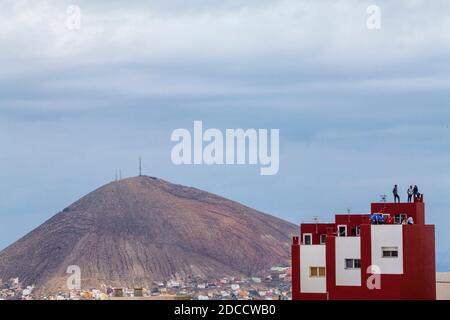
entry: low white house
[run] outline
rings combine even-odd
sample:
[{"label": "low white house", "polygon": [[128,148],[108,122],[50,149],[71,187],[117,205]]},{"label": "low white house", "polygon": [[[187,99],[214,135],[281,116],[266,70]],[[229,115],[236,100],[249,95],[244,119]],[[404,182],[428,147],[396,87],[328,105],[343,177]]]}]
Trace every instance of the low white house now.
[{"label": "low white house", "polygon": [[438,272],[436,275],[436,280],[437,300],[450,300],[450,272]]}]

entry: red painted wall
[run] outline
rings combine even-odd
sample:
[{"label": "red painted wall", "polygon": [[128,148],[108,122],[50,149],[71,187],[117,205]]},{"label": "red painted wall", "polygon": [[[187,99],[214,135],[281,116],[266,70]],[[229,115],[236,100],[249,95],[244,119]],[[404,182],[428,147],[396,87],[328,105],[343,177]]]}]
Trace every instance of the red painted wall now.
[{"label": "red painted wall", "polygon": [[316,245],[320,244],[320,235],[324,234],[325,236],[327,233],[327,229],[329,228],[333,228],[333,232],[336,232],[336,228],[335,224],[331,223],[312,223],[310,224],[301,224],[300,229],[300,242],[304,241],[303,240],[303,235],[306,233],[311,233],[312,235],[312,245]]},{"label": "red painted wall", "polygon": [[[339,300],[404,300],[408,299],[419,300],[436,300],[435,241],[435,229],[433,225],[425,225],[425,204],[419,201],[411,204],[376,203],[372,205],[372,213],[381,212],[393,214],[405,213],[409,216],[413,216],[416,224],[412,225],[403,225],[403,275],[381,275],[381,290],[368,290],[366,283],[371,274],[366,272],[371,264],[371,225],[367,223],[367,215],[336,215],[336,224],[318,224],[318,233],[316,224],[303,224],[300,229],[301,233],[313,233],[313,244],[319,244],[319,234],[327,234],[327,229],[332,228],[332,232],[328,232],[326,243],[326,268],[327,294],[308,294],[300,292],[300,253],[301,247],[294,242],[292,249],[293,299],[310,300],[320,300],[324,299]],[[336,286],[335,263],[335,234],[338,223],[348,225],[348,233],[351,234],[351,229],[360,224],[361,254],[361,287],[355,286]]]},{"label": "red painted wall", "polygon": [[298,236],[293,238],[292,251],[292,299],[295,300],[299,300],[300,298],[299,293],[300,295],[300,251],[299,240]]},{"label": "red painted wall", "polygon": [[404,260],[404,278],[401,295],[403,299],[411,299],[432,300],[436,300],[436,280],[435,257],[435,227],[432,225],[403,225],[403,232]]},{"label": "red painted wall", "polygon": [[378,213],[382,212],[384,213],[388,213],[392,215],[398,214],[405,213],[409,216],[413,217],[415,224],[425,224],[425,207],[424,203],[418,202],[414,203],[373,203],[371,206],[371,213]]},{"label": "red painted wall", "polygon": [[359,226],[363,224],[368,223],[368,220],[369,214],[339,214],[335,216],[336,225],[336,229],[338,225],[346,225],[347,227],[347,236],[354,236],[357,234],[352,234],[352,230],[355,230],[357,226]]}]

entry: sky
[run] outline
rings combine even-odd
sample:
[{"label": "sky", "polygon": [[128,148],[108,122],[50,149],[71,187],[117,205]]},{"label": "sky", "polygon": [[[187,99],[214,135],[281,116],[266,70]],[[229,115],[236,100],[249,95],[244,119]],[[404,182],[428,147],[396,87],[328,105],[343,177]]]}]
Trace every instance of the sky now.
[{"label": "sky", "polygon": [[[143,173],[218,194],[297,224],[310,221],[316,216],[322,221],[332,221],[336,212],[368,213],[371,202],[380,200],[380,195],[391,194],[393,184],[398,184],[404,199],[408,185],[417,184],[425,195],[428,223],[435,224],[439,271],[448,271],[450,264],[450,107],[450,1],[400,0],[396,1],[334,0],[210,0],[98,1],[94,0],[46,1],[0,0],[0,249],[9,245],[85,194],[113,180],[118,167],[125,178],[138,174],[138,157],[143,156]],[[202,120],[204,128],[280,128],[280,170],[276,176],[260,176],[258,166],[175,166],[170,159],[172,131],[178,128],[192,129],[194,120]],[[367,7],[376,4],[381,10],[380,29],[369,29]],[[67,27],[73,17],[70,5],[80,8],[80,28]]]}]

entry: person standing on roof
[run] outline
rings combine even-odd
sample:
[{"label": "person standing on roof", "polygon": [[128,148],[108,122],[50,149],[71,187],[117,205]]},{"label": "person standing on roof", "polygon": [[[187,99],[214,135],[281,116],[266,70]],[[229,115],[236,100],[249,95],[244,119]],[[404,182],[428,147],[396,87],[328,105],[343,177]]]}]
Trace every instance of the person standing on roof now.
[{"label": "person standing on roof", "polygon": [[411,203],[412,202],[412,198],[414,194],[414,189],[412,185],[408,188],[407,192],[408,198],[408,203]]},{"label": "person standing on roof", "polygon": [[419,192],[418,186],[416,184],[413,189],[413,194],[416,196],[418,196]]},{"label": "person standing on roof", "polygon": [[397,203],[397,199],[399,204],[401,200],[400,201],[400,197],[398,193],[398,187],[399,186],[395,185],[393,191],[394,198],[394,202]]}]

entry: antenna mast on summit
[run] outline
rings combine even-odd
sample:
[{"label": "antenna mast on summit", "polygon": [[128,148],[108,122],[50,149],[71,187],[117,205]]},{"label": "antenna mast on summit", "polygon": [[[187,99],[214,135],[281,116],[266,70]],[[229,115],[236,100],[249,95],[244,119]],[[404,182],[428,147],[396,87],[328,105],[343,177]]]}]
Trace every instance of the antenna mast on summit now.
[{"label": "antenna mast on summit", "polygon": [[139,176],[143,175],[142,174],[142,161],[140,156],[139,158]]}]

